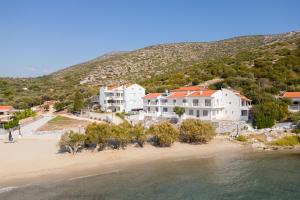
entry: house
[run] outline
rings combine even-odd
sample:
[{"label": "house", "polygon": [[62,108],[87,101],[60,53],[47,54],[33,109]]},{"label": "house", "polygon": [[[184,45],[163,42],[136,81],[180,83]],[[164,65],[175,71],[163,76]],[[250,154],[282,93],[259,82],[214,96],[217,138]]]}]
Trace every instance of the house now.
[{"label": "house", "polygon": [[300,92],[285,92],[282,96],[282,97],[290,99],[291,103],[290,107],[289,105],[289,110],[292,111],[296,111],[294,112],[300,111]]},{"label": "house", "polygon": [[143,98],[145,95],[145,89],[139,85],[137,84],[128,84],[130,85],[112,86],[106,86],[100,87],[99,98],[100,106],[102,111],[109,112],[127,112],[141,110],[143,109]]},{"label": "house", "polygon": [[198,86],[191,86],[189,87],[183,87],[173,90],[169,93],[170,92],[160,93],[152,93],[148,94],[143,97],[144,111],[144,115],[150,117],[159,117],[172,118],[177,117],[173,110],[175,106],[183,107],[186,110],[183,116],[183,119],[188,118],[195,118],[203,120],[207,120],[211,121],[218,120],[247,121],[248,121],[249,117],[249,112],[251,105],[251,100],[244,96],[239,93],[241,92],[228,89],[212,90]]},{"label": "house", "polygon": [[3,105],[1,106],[0,104],[0,128],[2,128],[3,124],[6,122],[10,121],[13,117],[14,108],[11,106],[5,106],[7,105],[3,106]]}]

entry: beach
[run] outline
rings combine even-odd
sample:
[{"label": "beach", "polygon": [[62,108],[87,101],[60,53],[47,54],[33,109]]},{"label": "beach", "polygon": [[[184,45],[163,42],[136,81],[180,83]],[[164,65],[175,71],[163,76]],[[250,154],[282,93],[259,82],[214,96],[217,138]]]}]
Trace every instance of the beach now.
[{"label": "beach", "polygon": [[86,151],[78,153],[74,155],[67,153],[59,153],[57,144],[59,139],[59,135],[32,135],[24,137],[15,143],[6,143],[0,140],[0,158],[1,162],[0,169],[0,187],[6,187],[31,183],[36,183],[44,181],[54,181],[68,178],[70,179],[78,177],[88,176],[94,173],[104,173],[109,171],[120,170],[129,166],[160,160],[171,158],[181,159],[185,159],[189,157],[206,158],[211,157],[217,154],[224,155],[234,152],[244,151],[246,148],[239,144],[233,143],[221,136],[217,136],[214,140],[207,144],[196,145],[177,143],[168,148],[160,148],[147,144],[142,148],[131,145],[124,150],[105,150],[100,152],[96,151]]}]

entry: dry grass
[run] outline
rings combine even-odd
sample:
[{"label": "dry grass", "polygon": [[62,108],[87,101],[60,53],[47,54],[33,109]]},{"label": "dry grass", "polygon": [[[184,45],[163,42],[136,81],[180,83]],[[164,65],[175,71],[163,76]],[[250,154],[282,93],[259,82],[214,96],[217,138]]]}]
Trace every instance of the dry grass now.
[{"label": "dry grass", "polygon": [[91,123],[92,122],[82,120],[78,120],[62,116],[57,116],[51,120],[47,123],[38,129],[38,131],[49,131],[58,130],[73,129],[79,127],[86,127],[87,125]]},{"label": "dry grass", "polygon": [[266,136],[263,134],[252,134],[248,136],[250,137],[248,138],[252,139],[253,138],[260,142],[261,142],[265,143],[266,141]]}]

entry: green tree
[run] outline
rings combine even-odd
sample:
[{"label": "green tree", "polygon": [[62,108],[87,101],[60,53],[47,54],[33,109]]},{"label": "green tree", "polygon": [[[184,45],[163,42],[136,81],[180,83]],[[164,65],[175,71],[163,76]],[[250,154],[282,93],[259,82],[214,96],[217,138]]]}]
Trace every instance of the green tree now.
[{"label": "green tree", "polygon": [[85,142],[88,146],[98,146],[98,149],[99,151],[104,149],[107,145],[108,141],[111,137],[112,133],[111,128],[108,124],[100,123],[102,124],[93,123],[89,125],[88,125],[85,130],[86,137]]},{"label": "green tree", "polygon": [[283,102],[277,101],[279,102],[271,102],[263,103],[258,105],[254,105],[252,109],[253,117],[253,125],[259,129],[264,128],[269,128],[273,126],[276,122],[284,119],[287,118],[288,112],[288,105]]},{"label": "green tree", "polygon": [[54,108],[56,111],[60,111],[64,109],[65,108],[65,104],[62,102],[59,101],[54,104]]},{"label": "green tree", "polygon": [[83,107],[84,100],[83,97],[79,91],[77,91],[74,96],[73,103],[73,112],[81,112],[81,111]]},{"label": "green tree", "polygon": [[66,150],[64,149],[68,149],[69,152],[74,154],[77,153],[80,148],[83,147],[85,139],[85,135],[71,131],[67,131],[69,132],[65,132],[61,137],[58,146],[59,144],[60,149],[62,152]]},{"label": "green tree", "polygon": [[140,147],[143,147],[145,142],[146,142],[147,138],[147,135],[143,125],[140,123],[137,124],[131,128],[131,134],[133,141],[136,141]]},{"label": "green tree", "polygon": [[130,135],[131,126],[128,122],[124,122],[118,125],[113,125],[112,128],[112,136],[114,140],[113,148],[117,149],[121,149],[119,148],[125,149],[127,145],[128,145],[131,140]]},{"label": "green tree", "polygon": [[162,147],[168,147],[172,145],[178,138],[179,134],[179,132],[173,125],[168,122],[163,122],[161,123],[156,125],[152,125],[147,131],[149,135],[153,135],[154,137],[154,145],[156,145]]},{"label": "green tree", "polygon": [[180,119],[181,117],[185,112],[185,109],[182,107],[176,106],[174,107],[174,111],[179,117]]},{"label": "green tree", "polygon": [[216,135],[215,130],[211,124],[206,122],[201,121],[196,119],[188,119],[184,121],[183,121],[180,126],[180,138],[183,142],[192,143],[206,143],[213,139],[214,136]]}]

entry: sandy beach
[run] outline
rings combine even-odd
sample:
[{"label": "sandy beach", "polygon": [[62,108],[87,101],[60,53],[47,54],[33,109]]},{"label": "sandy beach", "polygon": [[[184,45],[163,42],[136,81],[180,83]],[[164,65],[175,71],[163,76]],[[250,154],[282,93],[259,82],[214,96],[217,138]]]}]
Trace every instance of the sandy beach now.
[{"label": "sandy beach", "polygon": [[104,173],[108,171],[119,170],[123,167],[162,159],[175,158],[181,159],[191,157],[209,157],[218,154],[226,154],[232,152],[237,152],[245,149],[239,144],[235,144],[228,141],[223,137],[218,136],[208,144],[199,145],[195,145],[176,143],[170,148],[162,148],[154,147],[148,144],[143,148],[130,146],[125,150],[107,150],[99,152],[86,151],[73,155],[66,153],[62,154],[58,152],[57,144],[60,136],[49,136],[28,136],[20,140],[16,143],[4,143],[4,141],[0,141],[0,158],[1,162],[0,169],[0,187],[5,187],[49,180],[59,180],[67,178],[74,178],[82,176],[87,176],[93,173]]}]

